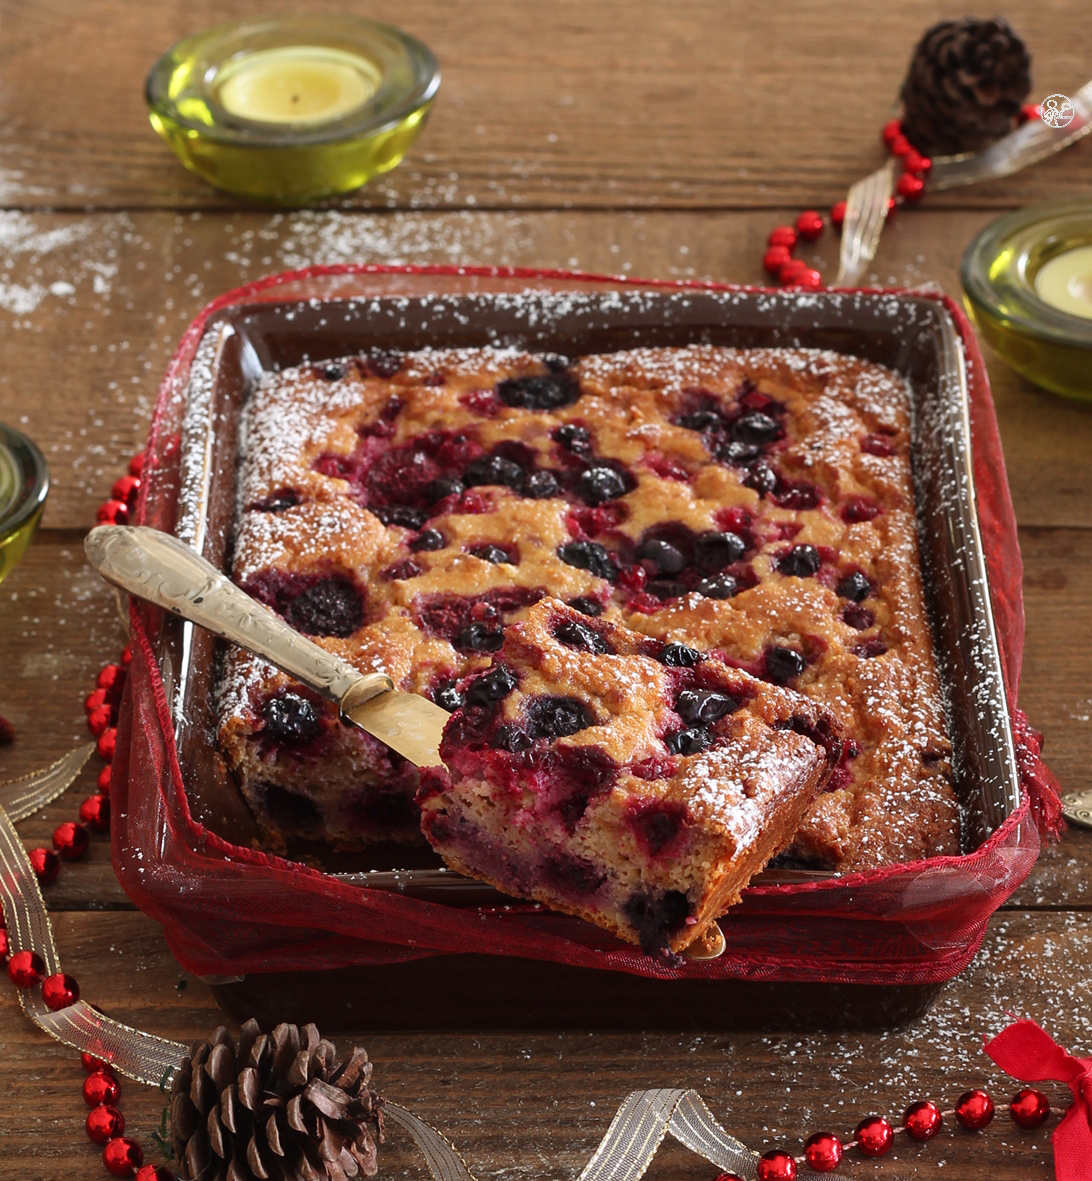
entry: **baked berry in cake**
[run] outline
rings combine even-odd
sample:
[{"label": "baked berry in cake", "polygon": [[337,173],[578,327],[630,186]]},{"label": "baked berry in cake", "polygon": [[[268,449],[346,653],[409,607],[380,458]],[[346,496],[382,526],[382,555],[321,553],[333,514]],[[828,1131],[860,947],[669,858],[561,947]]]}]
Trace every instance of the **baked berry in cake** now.
[{"label": "baked berry in cake", "polygon": [[504,645],[490,668],[459,683],[464,702],[446,726],[440,750],[446,768],[426,771],[420,795],[423,833],[451,867],[515,894],[585,918],[654,954],[681,950],[739,898],[742,888],[789,839],[841,754],[842,742],[833,719],[801,695],[767,684],[693,649],[688,663],[676,661],[676,647],[546,598],[506,631]]},{"label": "baked berry in cake", "polygon": [[[521,623],[544,595],[567,603],[587,621],[624,625],[664,644],[666,666],[687,668],[688,652],[715,653],[720,662],[807,696],[837,720],[845,736],[838,764],[781,859],[784,864],[844,872],[959,850],[959,820],[940,688],[925,609],[911,480],[908,394],[902,379],[878,365],[828,352],[691,347],[637,349],[570,359],[495,348],[367,354],[266,375],[246,407],[234,578],[319,643],[365,670],[385,669],[399,685],[456,710],[468,677],[489,667],[511,625]],[[246,796],[275,845],[294,833],[350,845],[383,838],[421,840],[414,798],[419,773],[316,701],[306,739],[285,734],[273,702],[308,695],[258,660],[231,652],[222,679],[220,744]]]}]

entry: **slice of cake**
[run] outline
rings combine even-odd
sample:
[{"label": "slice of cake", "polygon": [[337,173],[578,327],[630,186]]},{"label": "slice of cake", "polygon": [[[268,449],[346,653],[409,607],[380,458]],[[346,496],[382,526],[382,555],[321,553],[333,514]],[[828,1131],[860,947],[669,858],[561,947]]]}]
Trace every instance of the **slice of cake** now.
[{"label": "slice of cake", "polygon": [[460,684],[464,702],[446,727],[441,752],[447,769],[427,773],[419,796],[424,833],[450,866],[508,892],[590,920],[653,954],[681,951],[738,900],[745,885],[791,838],[843,752],[837,725],[822,709],[799,694],[764,682],[680,643],[651,638],[604,619],[590,618],[554,599],[543,599],[505,633],[504,645],[490,669]]}]

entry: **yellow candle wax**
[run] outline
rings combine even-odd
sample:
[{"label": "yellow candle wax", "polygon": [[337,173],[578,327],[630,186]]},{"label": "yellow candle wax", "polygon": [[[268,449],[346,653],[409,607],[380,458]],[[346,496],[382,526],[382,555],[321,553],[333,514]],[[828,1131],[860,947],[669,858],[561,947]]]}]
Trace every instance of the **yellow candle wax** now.
[{"label": "yellow candle wax", "polygon": [[239,118],[274,124],[313,124],[335,120],[360,107],[374,95],[378,87],[379,77],[375,67],[363,57],[332,48],[302,45],[273,48],[253,52],[231,62],[223,69],[215,85],[216,96],[226,111]]},{"label": "yellow candle wax", "polygon": [[1065,252],[1051,259],[1040,268],[1035,279],[1035,291],[1040,299],[1052,307],[1071,315],[1092,319],[1092,246],[1083,246]]}]

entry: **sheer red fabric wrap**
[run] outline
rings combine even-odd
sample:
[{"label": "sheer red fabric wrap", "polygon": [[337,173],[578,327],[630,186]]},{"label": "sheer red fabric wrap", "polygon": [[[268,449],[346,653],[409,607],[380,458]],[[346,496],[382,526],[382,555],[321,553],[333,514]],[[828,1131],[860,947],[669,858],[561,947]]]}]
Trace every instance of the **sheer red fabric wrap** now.
[{"label": "sheer red fabric wrap", "polygon": [[[134,601],[131,614],[133,656],[112,775],[114,865],[124,889],[140,908],[163,924],[170,947],[185,968],[199,975],[228,975],[389,963],[440,954],[474,952],[539,959],[655,977],[914,984],[942,981],[960,972],[978,949],[989,917],[1031,871],[1043,835],[1056,835],[1062,823],[1054,779],[1040,759],[1040,737],[1014,705],[1011,716],[1022,776],[1022,805],[980,848],[965,856],[940,857],[830,880],[753,888],[722,921],[729,950],[718,960],[671,965],[648,957],[588,924],[530,906],[461,909],[346,884],[303,865],[229,843],[196,821],[189,808],[175,748],[169,705],[150,639],[158,630],[157,611]],[[938,295],[957,326],[966,352],[979,512],[1009,701],[1015,701],[1024,635],[1020,553],[992,401],[982,357],[964,316],[952,301]],[[170,465],[180,446],[173,417],[207,318],[226,305],[314,294],[343,295],[342,281],[358,293],[393,276],[472,275],[534,281],[579,280],[583,285],[735,289],[713,284],[660,283],[556,272],[461,268],[327,267],[273,277],[229,293],[208,306],[187,330],[162,384],[148,442],[146,473]],[[162,506],[152,506],[146,481],[137,518],[151,526],[172,527]]]}]

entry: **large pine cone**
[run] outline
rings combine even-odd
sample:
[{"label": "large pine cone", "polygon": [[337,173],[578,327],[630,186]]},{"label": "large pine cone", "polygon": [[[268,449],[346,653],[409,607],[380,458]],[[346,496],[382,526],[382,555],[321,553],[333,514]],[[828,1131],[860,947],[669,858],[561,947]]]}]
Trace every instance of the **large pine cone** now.
[{"label": "large pine cone", "polygon": [[357,1048],[338,1065],[333,1044],[321,1039],[315,1026],[278,1025],[271,1035],[262,1035],[256,1021],[244,1024],[237,1052],[228,1030],[220,1027],[210,1040],[197,1042],[173,1080],[170,1116],[175,1156],[183,1177],[191,1181],[343,1181],[376,1174],[376,1142],[384,1140],[380,1097],[368,1086],[373,1068],[364,1049]]},{"label": "large pine cone", "polygon": [[928,156],[979,150],[1010,131],[1030,90],[1030,56],[1025,46],[1004,19],[980,20],[969,18],[959,21],[944,21],[929,29],[915,49],[902,93],[904,107],[903,132],[918,151]]}]

